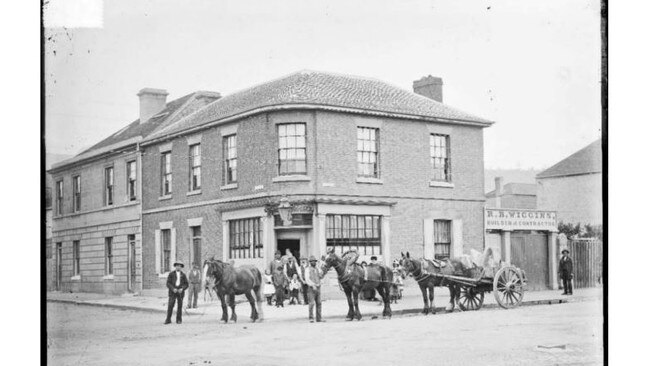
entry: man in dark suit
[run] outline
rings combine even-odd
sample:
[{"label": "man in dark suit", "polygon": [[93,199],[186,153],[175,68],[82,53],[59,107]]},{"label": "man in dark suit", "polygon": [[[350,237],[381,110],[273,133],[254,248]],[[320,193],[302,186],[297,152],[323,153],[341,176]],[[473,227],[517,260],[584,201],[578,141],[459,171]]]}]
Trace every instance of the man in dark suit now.
[{"label": "man in dark suit", "polygon": [[570,250],[564,249],[562,252],[562,258],[560,259],[559,270],[559,274],[562,281],[564,290],[563,295],[572,295],[572,287],[573,267],[572,260],[568,255]]},{"label": "man in dark suit", "polygon": [[182,307],[184,292],[189,286],[188,280],[186,276],[182,271],[184,267],[183,263],[177,262],[174,265],[175,270],[170,272],[168,276],[166,285],[168,289],[168,304],[167,317],[164,324],[170,324],[174,305],[177,301],[176,321],[177,325],[182,323]]}]

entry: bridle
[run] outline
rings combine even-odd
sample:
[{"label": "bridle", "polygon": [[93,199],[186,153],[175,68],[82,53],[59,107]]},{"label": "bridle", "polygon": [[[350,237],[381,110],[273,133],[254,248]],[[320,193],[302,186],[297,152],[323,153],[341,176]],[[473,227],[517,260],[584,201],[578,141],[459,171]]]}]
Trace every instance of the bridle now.
[{"label": "bridle", "polygon": [[[334,257],[337,261],[337,264],[333,265],[330,265],[328,261],[329,260],[329,256],[328,254],[328,258],[326,261],[324,267],[328,269],[325,272],[329,271],[330,268],[334,267],[337,271],[337,276],[340,283],[346,282],[350,279],[350,275],[345,273],[345,267],[343,263],[343,261],[338,258]],[[340,276],[339,272],[344,274]]]},{"label": "bridle", "polygon": [[[417,267],[414,263],[416,262],[410,258],[404,258],[410,262],[414,269],[409,271],[413,277],[418,283],[426,279],[432,275],[430,274],[425,274],[422,270],[422,264],[418,269]],[[420,273],[416,275],[416,271]]]}]

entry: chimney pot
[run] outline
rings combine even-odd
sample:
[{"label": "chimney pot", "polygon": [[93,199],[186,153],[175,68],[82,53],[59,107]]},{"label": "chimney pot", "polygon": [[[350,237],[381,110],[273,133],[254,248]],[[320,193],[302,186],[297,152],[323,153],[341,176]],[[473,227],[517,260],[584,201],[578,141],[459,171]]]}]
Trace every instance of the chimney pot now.
[{"label": "chimney pot", "polygon": [[162,89],[148,88],[142,88],[137,95],[140,101],[140,123],[143,123],[147,121],[152,117],[164,109],[166,105],[166,99],[168,94],[166,90]]},{"label": "chimney pot", "polygon": [[443,99],[443,93],[442,89],[443,83],[442,78],[429,75],[417,80],[413,81],[413,89],[414,93],[418,94],[441,103],[442,103]]}]

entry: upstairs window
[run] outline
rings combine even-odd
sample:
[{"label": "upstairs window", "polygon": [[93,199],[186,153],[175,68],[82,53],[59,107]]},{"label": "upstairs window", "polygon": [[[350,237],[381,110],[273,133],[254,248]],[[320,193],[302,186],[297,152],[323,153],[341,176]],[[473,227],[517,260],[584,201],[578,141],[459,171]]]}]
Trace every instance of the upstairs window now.
[{"label": "upstairs window", "polygon": [[357,169],[359,177],[379,178],[379,149],[378,145],[379,129],[375,128],[359,127],[357,129]]},{"label": "upstairs window", "polygon": [[73,177],[73,212],[79,212],[81,208],[81,180],[79,175]]},{"label": "upstairs window", "polygon": [[172,175],[171,156],[171,152],[166,152],[161,155],[161,195],[165,196],[172,194]]},{"label": "upstairs window", "polygon": [[55,203],[56,207],[55,208],[55,212],[58,216],[63,214],[63,197],[64,199],[63,193],[64,195],[63,186],[63,182],[64,181],[60,180],[56,182],[55,191],[56,189],[55,195],[56,193]]},{"label": "upstairs window", "polygon": [[231,135],[223,137],[223,156],[224,160],[223,167],[224,184],[231,184],[237,182],[237,142],[236,135]]},{"label": "upstairs window", "polygon": [[137,180],[136,161],[127,162],[127,173],[126,171],[127,177],[127,193],[129,201],[134,201],[137,199],[136,186]]},{"label": "upstairs window", "polygon": [[434,253],[435,259],[445,259],[450,257],[451,245],[451,220],[434,220]]},{"label": "upstairs window", "polygon": [[197,144],[190,146],[189,151],[190,180],[189,185],[191,191],[199,190],[201,187],[201,144]]},{"label": "upstairs window", "polygon": [[279,148],[278,151],[278,171],[279,175],[293,175],[298,174],[302,175],[306,174],[306,137],[305,132],[306,128],[304,123],[290,123],[288,124],[282,124],[278,125]]},{"label": "upstairs window", "polygon": [[449,135],[434,134],[430,134],[430,155],[432,170],[432,180],[446,182],[451,182],[451,163],[449,143]]},{"label": "upstairs window", "polygon": [[114,187],[114,171],[113,167],[109,167],[105,169],[104,180],[104,201],[105,205],[113,205]]}]

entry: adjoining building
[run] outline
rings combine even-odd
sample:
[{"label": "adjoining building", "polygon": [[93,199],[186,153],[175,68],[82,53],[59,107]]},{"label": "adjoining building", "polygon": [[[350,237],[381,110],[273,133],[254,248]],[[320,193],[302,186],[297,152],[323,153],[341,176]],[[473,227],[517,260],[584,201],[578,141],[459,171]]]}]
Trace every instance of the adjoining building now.
[{"label": "adjoining building", "polygon": [[602,140],[599,139],[542,172],[537,175],[537,208],[544,210],[557,210],[558,222],[577,224],[603,225],[602,186]]},{"label": "adjoining building", "polygon": [[537,188],[535,184],[519,183],[514,182],[503,184],[503,180],[502,177],[495,177],[495,190],[486,193],[486,207],[493,208],[501,207],[506,208],[536,209],[536,194],[536,190]]},{"label": "adjoining building", "polygon": [[431,76],[414,81],[414,94],[375,79],[313,71],[302,71],[222,97],[192,114],[152,133],[141,141],[142,167],[147,183],[142,191],[143,289],[151,290],[161,289],[173,262],[199,263],[211,257],[265,268],[276,250],[289,250],[296,256],[322,256],[328,247],[341,252],[357,247],[365,261],[375,254],[385,263],[397,258],[400,252],[410,251],[412,255],[441,258],[484,249],[483,129],[493,123],[442,104],[442,80]]},{"label": "adjoining building", "polygon": [[143,138],[156,130],[175,122],[218,98],[220,94],[209,92],[196,92],[166,103],[167,91],[147,88],[140,91],[140,118],[75,157],[53,165],[49,171],[53,181],[52,240],[53,262],[48,274],[51,289],[76,292],[80,291],[112,293],[137,292],[142,290],[141,206],[143,182],[141,157],[139,145]]}]

